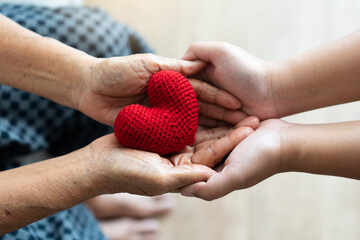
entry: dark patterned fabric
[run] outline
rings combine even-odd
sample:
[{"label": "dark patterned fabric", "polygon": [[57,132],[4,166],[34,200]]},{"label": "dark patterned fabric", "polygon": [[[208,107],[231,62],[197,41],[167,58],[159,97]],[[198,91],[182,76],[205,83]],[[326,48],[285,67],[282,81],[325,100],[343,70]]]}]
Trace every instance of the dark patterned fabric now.
[{"label": "dark patterned fabric", "polygon": [[[8,86],[0,85],[0,171],[13,168],[24,164],[15,159],[20,156],[42,150],[47,150],[50,154],[55,156],[65,154],[84,146],[99,137],[113,131],[110,127],[101,124],[87,117],[79,112],[57,104],[49,100]],[[152,52],[151,48],[144,41],[134,30],[113,20],[107,13],[98,8],[76,7],[50,8],[31,5],[5,4],[0,4],[0,13],[12,19],[21,25],[44,36],[54,38],[66,44],[86,52],[97,57],[106,57],[121,56],[144,52]],[[0,240],[19,239],[105,239],[98,227],[95,219],[85,206],[79,205],[73,208],[44,219],[12,233],[1,236]]]},{"label": "dark patterned fabric", "polygon": [[44,219],[13,232],[0,237],[3,240],[28,240],[32,239],[37,240],[50,239],[75,240],[99,240],[106,239],[104,235],[101,232],[96,221],[90,212],[85,206],[81,204],[62,212]]}]

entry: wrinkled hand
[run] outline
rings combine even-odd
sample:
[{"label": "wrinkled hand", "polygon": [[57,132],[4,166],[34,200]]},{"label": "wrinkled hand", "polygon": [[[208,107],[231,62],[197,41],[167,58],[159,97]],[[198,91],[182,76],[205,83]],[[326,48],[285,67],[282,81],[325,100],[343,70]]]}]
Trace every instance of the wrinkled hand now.
[{"label": "wrinkled hand", "polygon": [[186,149],[180,153],[169,156],[169,159],[154,153],[131,149],[123,148],[117,141],[113,134],[102,137],[90,144],[91,158],[94,159],[97,178],[96,183],[100,187],[103,194],[107,193],[126,192],[135,194],[152,196],[175,191],[181,187],[202,181],[205,181],[216,172],[205,165],[212,167],[222,160],[237,144],[253,132],[252,128],[256,128],[258,124],[258,120],[254,116],[244,120],[238,124],[237,128],[229,132],[229,129],[225,127],[214,128],[207,130],[199,130],[196,136],[196,144],[192,147]]},{"label": "wrinkled hand", "polygon": [[[170,69],[181,73],[186,76],[193,75],[206,65],[201,61],[192,62],[188,61],[164,58],[150,54],[139,54],[130,56],[105,59],[96,59],[94,65],[91,70],[91,79],[83,83],[81,96],[79,96],[78,104],[77,108],[85,114],[100,122],[112,126],[117,115],[123,107],[132,104],[140,104],[149,106],[146,90],[147,83],[152,75],[161,70]],[[191,83],[197,95],[199,103],[200,124],[211,126],[215,126],[219,125],[218,120],[234,124],[244,118],[246,115],[237,110],[241,107],[240,101],[232,95],[224,91],[197,80],[190,80]]]},{"label": "wrinkled hand", "polygon": [[181,193],[186,196],[195,196],[207,200],[211,200],[219,198],[235,190],[242,189],[250,187],[275,174],[281,172],[281,131],[286,125],[285,121],[272,119],[262,122],[255,132],[238,144],[238,145],[231,153],[224,163],[217,169],[218,173],[213,175],[205,182],[201,182],[182,188]]},{"label": "wrinkled hand", "polygon": [[261,60],[251,55],[240,48],[227,43],[213,42],[201,42],[191,45],[187,52],[182,59],[187,60],[200,60],[207,63],[206,67],[197,72],[196,77],[212,84],[231,93],[235,96],[240,99],[243,105],[242,109],[246,114],[256,116],[262,119],[277,118],[278,114],[273,99],[273,91],[272,87],[276,75],[271,64]]}]

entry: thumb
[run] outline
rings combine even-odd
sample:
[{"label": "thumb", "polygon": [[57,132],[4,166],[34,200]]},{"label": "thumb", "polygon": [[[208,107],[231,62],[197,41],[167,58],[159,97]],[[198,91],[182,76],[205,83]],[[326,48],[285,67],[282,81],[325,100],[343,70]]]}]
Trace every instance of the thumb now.
[{"label": "thumb", "polygon": [[207,165],[205,166],[213,167],[223,160],[224,157],[228,154],[242,141],[253,132],[253,129],[249,127],[241,127],[234,130],[227,135],[217,140],[210,141],[204,142],[207,146],[202,148],[194,154],[191,160],[193,163]]},{"label": "thumb", "polygon": [[167,187],[169,191],[178,189],[182,187],[203,181],[206,181],[213,175],[217,173],[212,169],[205,166],[194,164],[185,164],[183,165],[177,166],[169,170],[166,182],[167,182]]},{"label": "thumb", "polygon": [[187,186],[183,187],[180,192],[183,196],[194,197],[200,198],[209,201],[220,198],[237,189],[239,189],[237,179],[238,178],[236,175],[237,173],[230,169],[225,166],[222,172],[217,173],[212,176],[205,182],[198,182],[194,184]]},{"label": "thumb", "polygon": [[227,43],[215,42],[196,42],[191,45],[185,54],[182,58],[184,60],[201,60],[208,63],[214,63],[214,60],[215,62],[217,56],[221,56],[225,49],[228,44]]},{"label": "thumb", "polygon": [[206,62],[199,60],[190,61],[184,60],[180,60],[182,65],[180,73],[184,75],[185,76],[191,76],[195,75],[201,71],[206,66]]},{"label": "thumb", "polygon": [[181,60],[173,58],[167,58],[151,54],[142,54],[138,55],[134,55],[133,59],[136,64],[141,63],[145,67],[146,71],[152,74],[162,70],[172,70],[180,73],[186,76],[194,75],[204,68],[206,65],[206,63],[200,60],[194,61]]}]

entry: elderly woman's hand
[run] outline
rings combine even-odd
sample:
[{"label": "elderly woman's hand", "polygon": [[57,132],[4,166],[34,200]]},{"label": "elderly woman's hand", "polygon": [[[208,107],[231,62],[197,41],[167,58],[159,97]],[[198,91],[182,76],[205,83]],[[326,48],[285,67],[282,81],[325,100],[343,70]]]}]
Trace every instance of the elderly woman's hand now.
[{"label": "elderly woman's hand", "polygon": [[179,153],[163,157],[153,153],[124,148],[120,146],[113,134],[108,135],[98,139],[82,149],[60,157],[1,172],[0,181],[8,183],[0,186],[0,235],[7,233],[62,210],[69,208],[89,199],[102,194],[120,192],[125,192],[146,195],[157,195],[167,192],[179,191],[181,187],[198,182],[206,181],[217,172],[210,168],[219,162],[240,142],[250,134],[258,126],[258,118],[251,117],[241,121],[233,131],[223,127],[213,128],[209,130],[199,129],[196,138],[196,144],[192,148],[188,147]]},{"label": "elderly woman's hand", "polygon": [[94,181],[95,185],[100,186],[99,193],[107,193],[126,192],[141,195],[159,195],[199,181],[205,181],[215,172],[211,169],[201,165],[189,164],[176,166],[166,158],[162,157],[155,153],[125,148],[120,145],[113,134],[111,134],[98,139],[89,145],[90,151],[88,155],[95,165],[94,170]]},{"label": "elderly woman's hand", "polygon": [[[146,92],[146,87],[151,75],[161,70],[170,69],[181,73],[187,77],[201,70],[206,65],[201,61],[197,61],[193,62],[173,59],[169,59],[150,54],[139,54],[130,56],[105,59],[93,59],[93,66],[90,71],[91,71],[90,79],[84,79],[77,102],[77,108],[84,113],[96,120],[109,125],[113,125],[116,117],[120,110],[124,107],[131,104],[137,104],[148,105],[148,100]],[[241,106],[241,102],[231,94],[203,82],[191,79],[190,81],[197,95],[199,103],[200,124],[208,126],[216,126],[220,124],[218,120],[233,124],[237,123],[246,116],[238,110]]]},{"label": "elderly woman's hand", "polygon": [[[11,39],[0,46],[0,69],[0,83],[27,91],[46,98],[58,103],[78,110],[98,121],[112,126],[119,111],[125,106],[132,104],[147,104],[146,86],[151,75],[161,70],[173,70],[181,73],[186,76],[190,76],[200,71],[206,64],[201,61],[188,61],[163,58],[150,54],[141,54],[123,57],[117,57],[105,59],[99,59],[49,38],[43,37],[22,28],[18,25],[5,17],[0,16],[0,39]],[[241,107],[241,102],[231,94],[200,81],[192,80],[191,83],[197,95],[199,102],[200,125],[217,126],[226,122],[234,124],[244,118],[245,114],[237,110]]]},{"label": "elderly woman's hand", "polygon": [[259,122],[256,117],[249,117],[238,124],[236,129],[232,130],[228,128],[224,127],[213,128],[209,130],[199,130],[196,136],[196,144],[192,147],[188,147],[179,153],[166,156],[160,156],[154,153],[125,148],[120,145],[113,134],[108,135],[98,139],[85,148],[87,157],[92,160],[94,164],[95,178],[96,185],[100,186],[99,193],[106,193],[125,192],[143,195],[158,195],[163,193],[176,191],[181,187],[200,181],[205,181],[216,172],[208,167],[212,167],[222,160],[238,144],[250,134],[258,126]]}]

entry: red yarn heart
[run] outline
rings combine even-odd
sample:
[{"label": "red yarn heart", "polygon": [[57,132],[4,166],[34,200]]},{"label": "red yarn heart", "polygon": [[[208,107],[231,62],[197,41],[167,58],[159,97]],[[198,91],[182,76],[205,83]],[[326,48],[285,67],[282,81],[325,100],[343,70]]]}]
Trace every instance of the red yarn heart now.
[{"label": "red yarn heart", "polygon": [[198,123],[198,105],[195,92],[187,79],[179,73],[172,71],[167,70],[156,73],[151,77],[147,86],[147,92],[151,108],[148,108],[137,104],[127,106],[120,111],[116,119],[114,127],[115,135],[120,143],[125,146],[131,148],[155,152],[161,155],[179,151],[187,145],[194,144]]}]

